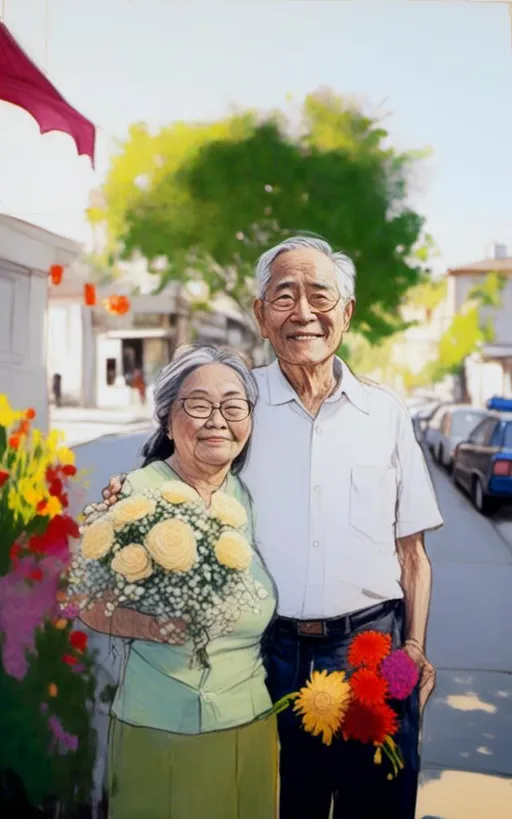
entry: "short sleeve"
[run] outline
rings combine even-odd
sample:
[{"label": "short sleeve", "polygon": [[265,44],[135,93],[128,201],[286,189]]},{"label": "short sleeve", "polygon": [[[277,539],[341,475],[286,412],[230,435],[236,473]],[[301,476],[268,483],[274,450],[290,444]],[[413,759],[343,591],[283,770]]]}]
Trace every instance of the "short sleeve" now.
[{"label": "short sleeve", "polygon": [[432,482],[422,450],[415,436],[412,422],[406,409],[400,407],[397,441],[398,493],[396,524],[396,537],[400,538],[419,532],[440,528],[443,524],[443,519],[440,512]]}]

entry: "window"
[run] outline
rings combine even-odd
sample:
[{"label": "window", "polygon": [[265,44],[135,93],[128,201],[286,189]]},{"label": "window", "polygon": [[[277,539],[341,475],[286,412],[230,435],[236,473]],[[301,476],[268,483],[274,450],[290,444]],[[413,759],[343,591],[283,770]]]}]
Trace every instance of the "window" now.
[{"label": "window", "polygon": [[504,448],[512,449],[512,422],[507,422],[504,429],[503,444]]},{"label": "window", "polygon": [[478,424],[469,437],[470,442],[480,446],[485,446],[489,441],[497,425],[497,422],[495,418],[486,418]]},{"label": "window", "polygon": [[439,429],[444,418],[448,414],[445,407],[444,407],[437,410],[432,417],[430,421],[430,425],[432,428]]},{"label": "window", "polygon": [[451,429],[451,434],[458,437],[467,438],[474,431],[481,421],[487,417],[485,413],[478,413],[460,410],[453,413]]},{"label": "window", "polygon": [[108,386],[114,385],[116,378],[116,358],[106,358],[106,382]]}]

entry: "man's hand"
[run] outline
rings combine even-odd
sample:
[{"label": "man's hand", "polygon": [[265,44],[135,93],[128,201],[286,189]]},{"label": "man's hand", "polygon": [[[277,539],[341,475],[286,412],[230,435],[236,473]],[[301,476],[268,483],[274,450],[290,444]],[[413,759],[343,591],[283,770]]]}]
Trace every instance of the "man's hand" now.
[{"label": "man's hand", "polygon": [[419,685],[419,700],[420,718],[423,716],[424,708],[436,685],[436,670],[426,657],[422,650],[416,644],[406,642],[403,649],[413,660],[418,667],[420,672]]},{"label": "man's hand", "polygon": [[104,501],[100,503],[89,504],[83,511],[84,518],[82,526],[86,527],[102,516],[111,506],[117,502],[119,494],[127,477],[123,472],[122,474],[111,477],[107,488],[103,489],[102,494]]}]

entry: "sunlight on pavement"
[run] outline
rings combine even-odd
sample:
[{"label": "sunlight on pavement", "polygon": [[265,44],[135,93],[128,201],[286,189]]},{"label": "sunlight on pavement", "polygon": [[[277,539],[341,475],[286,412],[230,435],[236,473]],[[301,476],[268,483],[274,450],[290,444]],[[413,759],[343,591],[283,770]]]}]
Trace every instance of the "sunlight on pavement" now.
[{"label": "sunlight on pavement", "polygon": [[506,778],[466,772],[450,771],[443,771],[438,778],[432,779],[432,772],[425,771],[422,778],[429,780],[420,786],[416,819],[488,819],[509,819],[512,815],[512,781]]},{"label": "sunlight on pavement", "polygon": [[493,704],[484,702],[474,692],[468,692],[467,694],[461,695],[449,695],[444,701],[452,708],[463,711],[483,711],[490,714],[496,713],[498,709]]}]

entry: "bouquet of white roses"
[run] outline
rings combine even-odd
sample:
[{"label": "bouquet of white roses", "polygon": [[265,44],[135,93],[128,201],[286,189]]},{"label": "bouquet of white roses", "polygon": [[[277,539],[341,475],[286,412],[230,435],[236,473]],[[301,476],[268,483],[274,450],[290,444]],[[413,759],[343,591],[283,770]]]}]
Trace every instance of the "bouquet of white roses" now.
[{"label": "bouquet of white roses", "polygon": [[247,537],[247,512],[237,500],[221,491],[214,493],[209,510],[195,490],[180,480],[165,482],[159,489],[151,489],[132,494],[116,503],[100,518],[84,529],[79,553],[72,566],[70,596],[82,597],[82,607],[89,607],[109,595],[105,613],[111,617],[117,606],[135,609],[142,613],[153,615],[159,624],[163,641],[178,642],[184,626],[187,639],[193,642],[193,657],[204,659],[204,650],[211,639],[231,632],[244,609],[259,613],[258,604],[268,595],[262,585],[253,579],[248,569],[253,558],[253,549]]}]

